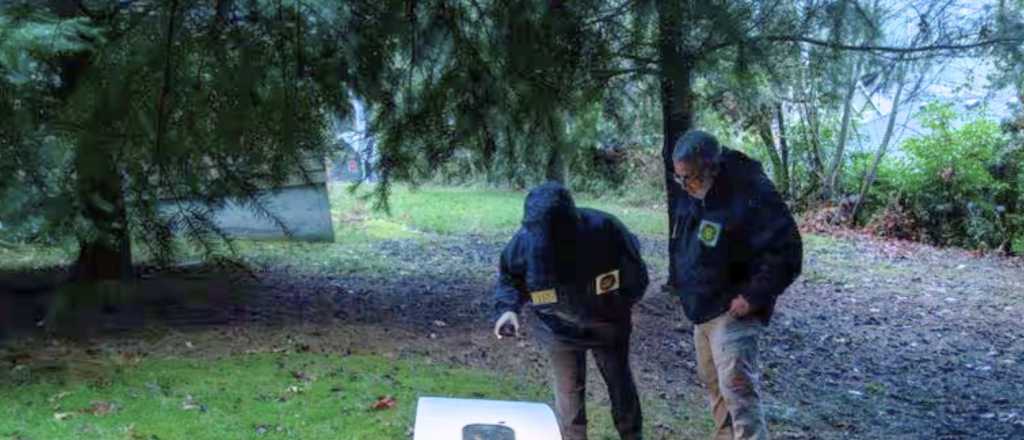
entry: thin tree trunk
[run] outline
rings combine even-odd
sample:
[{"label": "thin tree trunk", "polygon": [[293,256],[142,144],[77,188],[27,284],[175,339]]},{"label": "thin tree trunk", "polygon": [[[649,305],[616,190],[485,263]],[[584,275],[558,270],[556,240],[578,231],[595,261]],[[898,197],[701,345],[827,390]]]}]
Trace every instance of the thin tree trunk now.
[{"label": "thin tree trunk", "polygon": [[788,142],[785,127],[784,111],[782,101],[776,103],[775,107],[775,111],[779,134],[779,150],[782,167],[782,182],[779,183],[782,190],[782,195],[784,199],[788,199],[792,193],[790,173],[790,162]]},{"label": "thin tree trunk", "polygon": [[758,134],[761,139],[766,152],[772,165],[772,176],[777,186],[781,188],[785,188],[785,171],[781,157],[778,150],[772,130],[772,125],[773,117],[771,111],[766,108],[761,108],[754,117],[756,118],[755,127]]},{"label": "thin tree trunk", "polygon": [[504,132],[505,143],[505,147],[507,166],[504,167],[505,171],[505,177],[510,186],[517,189],[523,189],[525,186],[522,173],[516,171],[519,165],[518,162],[519,161],[512,129],[511,125],[506,124]]},{"label": "thin tree trunk", "polygon": [[[669,238],[673,229],[673,218],[677,201],[683,197],[682,189],[673,181],[674,170],[672,156],[675,143],[691,127],[693,118],[692,77],[693,64],[691,55],[683,53],[681,43],[681,28],[683,21],[683,10],[680,2],[658,2],[658,18],[660,75],[663,132],[662,161],[663,159]],[[669,285],[676,284],[672,277],[675,272],[674,256],[672,253],[674,240],[669,239]]]},{"label": "thin tree trunk", "polygon": [[904,78],[900,78],[895,95],[892,108],[888,119],[885,133],[881,142],[872,160],[871,166],[862,183],[854,206],[850,216],[850,226],[856,224],[858,214],[868,191],[873,184],[877,176],[877,171],[880,164],[885,155],[893,133],[905,84]]},{"label": "thin tree trunk", "polygon": [[565,165],[562,152],[560,146],[556,146],[549,150],[546,166],[545,179],[566,184],[565,173]]},{"label": "thin tree trunk", "polygon": [[493,174],[494,168],[494,162],[497,150],[497,141],[491,129],[485,124],[483,128],[483,134],[482,138],[483,144],[482,155],[483,165],[486,176],[486,181],[490,184],[494,182],[494,178]]},{"label": "thin tree trunk", "polygon": [[812,171],[824,185],[826,179],[824,162],[822,158],[820,140],[820,130],[816,110],[811,103],[804,103],[804,115],[805,129],[811,148],[811,163]]},{"label": "thin tree trunk", "polygon": [[844,99],[844,107],[839,137],[837,141],[837,145],[829,171],[827,183],[824,189],[824,195],[826,199],[830,199],[836,196],[836,192],[840,183],[840,176],[845,155],[845,150],[849,135],[853,109],[852,102],[857,90],[863,58],[859,56],[854,64],[852,73]]}]

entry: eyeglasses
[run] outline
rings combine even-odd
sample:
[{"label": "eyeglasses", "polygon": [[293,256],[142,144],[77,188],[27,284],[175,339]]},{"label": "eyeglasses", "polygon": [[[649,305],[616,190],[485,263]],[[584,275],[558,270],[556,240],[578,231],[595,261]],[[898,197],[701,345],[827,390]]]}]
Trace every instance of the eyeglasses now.
[{"label": "eyeglasses", "polygon": [[694,181],[698,182],[702,180],[704,176],[697,174],[687,175],[673,174],[673,178],[676,183],[682,186],[688,186],[689,182]]}]

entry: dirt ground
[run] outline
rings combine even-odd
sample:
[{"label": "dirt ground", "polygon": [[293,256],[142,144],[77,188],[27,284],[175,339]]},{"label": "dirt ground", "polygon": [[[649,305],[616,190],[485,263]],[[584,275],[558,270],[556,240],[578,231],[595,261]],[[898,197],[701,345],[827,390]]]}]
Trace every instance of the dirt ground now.
[{"label": "dirt ground", "polygon": [[[777,312],[761,343],[767,413],[776,439],[1024,439],[1024,269],[1020,261],[855,236],[808,238],[804,274],[780,300]],[[469,237],[383,242],[376,245],[374,257],[406,262],[393,274],[342,276],[304,271],[302,267],[257,267],[253,276],[241,273],[226,274],[199,266],[147,274],[126,292],[111,288],[106,298],[134,297],[130,302],[101,301],[92,315],[76,313],[79,321],[54,328],[51,321],[61,317],[52,306],[64,295],[39,286],[40,280],[53,279],[54,273],[6,278],[0,286],[0,334],[9,343],[54,333],[134,340],[164,340],[167,334],[212,328],[226,340],[248,342],[237,346],[299,344],[313,349],[369,351],[396,356],[418,356],[547,381],[546,357],[531,337],[497,342],[491,334],[491,291],[501,240]],[[647,237],[642,241],[652,269],[652,288],[636,309],[633,348],[636,375],[645,398],[696,406],[703,396],[695,374],[691,324],[686,321],[676,300],[658,289],[664,278],[665,242]],[[216,356],[232,350],[231,344],[190,347]],[[673,426],[656,425],[659,438],[681,438]],[[594,399],[603,399],[599,379],[592,379]],[[9,350],[3,362],[15,362]],[[297,329],[287,334],[273,329]]]}]

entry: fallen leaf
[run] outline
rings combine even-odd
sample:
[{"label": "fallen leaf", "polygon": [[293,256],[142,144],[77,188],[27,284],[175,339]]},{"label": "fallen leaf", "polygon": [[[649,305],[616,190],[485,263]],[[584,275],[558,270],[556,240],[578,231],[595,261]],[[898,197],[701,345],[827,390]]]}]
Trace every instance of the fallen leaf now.
[{"label": "fallen leaf", "polygon": [[142,355],[138,353],[122,352],[120,355],[120,362],[123,364],[136,365],[140,363],[142,359]]},{"label": "fallen leaf", "polygon": [[190,411],[191,410],[200,410],[201,412],[205,412],[205,406],[198,402],[194,400],[193,395],[186,395],[186,397],[182,404],[182,410]]},{"label": "fallen leaf", "polygon": [[382,410],[395,408],[394,407],[398,404],[394,397],[390,396],[380,396],[376,402],[371,406],[371,409],[376,410]]},{"label": "fallen leaf", "polygon": [[70,393],[66,391],[63,391],[49,398],[48,400],[51,404],[59,401],[68,396]]},{"label": "fallen leaf", "polygon": [[83,409],[79,412],[91,414],[97,416],[102,416],[111,413],[117,409],[116,405],[110,402],[100,401],[92,401],[89,407]]}]

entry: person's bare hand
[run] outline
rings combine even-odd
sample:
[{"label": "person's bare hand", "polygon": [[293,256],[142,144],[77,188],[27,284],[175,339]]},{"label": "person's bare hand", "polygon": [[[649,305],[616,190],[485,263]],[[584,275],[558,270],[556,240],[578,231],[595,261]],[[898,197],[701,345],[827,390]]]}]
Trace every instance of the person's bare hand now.
[{"label": "person's bare hand", "polygon": [[741,295],[733,299],[730,305],[729,312],[733,317],[738,318],[743,318],[751,312],[752,307],[746,299]]}]

